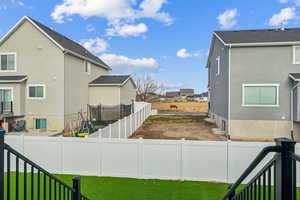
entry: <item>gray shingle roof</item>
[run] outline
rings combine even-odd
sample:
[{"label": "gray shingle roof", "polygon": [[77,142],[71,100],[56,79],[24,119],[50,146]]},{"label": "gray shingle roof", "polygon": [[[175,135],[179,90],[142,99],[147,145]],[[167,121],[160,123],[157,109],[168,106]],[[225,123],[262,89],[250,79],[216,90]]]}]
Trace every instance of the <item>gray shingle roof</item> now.
[{"label": "gray shingle roof", "polygon": [[27,77],[26,75],[22,76],[0,76],[0,82],[20,82],[24,81]]},{"label": "gray shingle roof", "polygon": [[290,73],[289,76],[295,81],[300,81],[300,73]]},{"label": "gray shingle roof", "polygon": [[102,66],[108,68],[106,69],[110,69],[108,65],[102,61],[99,57],[96,56],[91,53],[81,45],[76,42],[72,40],[53,30],[39,22],[31,18],[29,19],[33,21],[33,22],[47,34],[60,45],[65,49],[71,51],[80,55],[88,58]]},{"label": "gray shingle roof", "polygon": [[215,35],[216,34],[227,44],[249,43],[264,43],[285,42],[300,42],[300,28],[290,28],[288,29],[271,29],[251,30],[229,31],[215,31]]},{"label": "gray shingle roof", "polygon": [[89,83],[91,85],[122,85],[129,77],[130,79],[130,75],[105,75],[101,76]]}]

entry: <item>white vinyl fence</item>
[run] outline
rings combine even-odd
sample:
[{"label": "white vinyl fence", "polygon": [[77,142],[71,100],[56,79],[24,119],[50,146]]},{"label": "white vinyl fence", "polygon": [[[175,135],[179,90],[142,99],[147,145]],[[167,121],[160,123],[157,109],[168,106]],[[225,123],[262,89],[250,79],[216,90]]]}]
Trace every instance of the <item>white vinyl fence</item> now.
[{"label": "white vinyl fence", "polygon": [[151,105],[150,103],[140,102],[135,102],[134,105],[134,110],[135,112],[128,116],[122,119],[121,119],[114,123],[102,129],[99,129],[97,133],[92,135],[91,137],[95,137],[96,136],[104,138],[114,138],[125,139],[127,138],[135,132],[143,123],[149,116],[153,114],[151,109]]},{"label": "white vinyl fence", "polygon": [[[94,138],[74,138],[52,137],[26,136],[6,136],[5,139],[8,144],[35,162],[53,173],[98,176],[125,177],[138,178],[174,179],[207,181],[234,182],[241,174],[260,151],[263,147],[273,145],[275,143],[259,143],[215,141],[156,140],[134,139],[116,139]],[[297,144],[297,152],[300,153],[300,145]],[[14,166],[13,160],[11,164],[13,170]],[[300,184],[299,173],[297,179]],[[299,171],[300,166],[297,166]]]}]

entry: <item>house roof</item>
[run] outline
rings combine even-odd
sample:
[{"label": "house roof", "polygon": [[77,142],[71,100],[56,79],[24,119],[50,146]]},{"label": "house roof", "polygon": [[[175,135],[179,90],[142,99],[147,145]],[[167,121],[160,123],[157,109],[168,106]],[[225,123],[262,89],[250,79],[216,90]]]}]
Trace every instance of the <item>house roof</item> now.
[{"label": "house roof", "polygon": [[292,80],[296,81],[300,81],[300,73],[290,73],[289,76]]},{"label": "house roof", "polygon": [[44,34],[52,41],[64,51],[73,55],[81,57],[90,61],[97,65],[102,67],[108,70],[112,69],[98,57],[94,55],[81,45],[74,41],[57,32],[37,21],[29,17],[25,16],[17,23],[2,39],[1,37],[1,42],[5,40],[9,35],[13,33],[16,28],[26,20],[27,20],[37,27],[40,31]]},{"label": "house roof", "polygon": [[112,85],[121,86],[125,84],[131,77],[130,75],[103,75],[90,82],[89,85]]},{"label": "house roof", "polygon": [[15,83],[22,82],[26,80],[27,80],[27,76],[25,75],[21,76],[0,76],[0,83]]},{"label": "house roof", "polygon": [[194,89],[180,89],[180,93],[181,92],[194,93]]},{"label": "house roof", "polygon": [[223,31],[215,31],[214,34],[226,45],[236,45],[241,44],[239,45],[246,44],[250,45],[257,44],[281,44],[300,43],[300,28],[288,28],[284,29],[263,29],[253,30]]}]

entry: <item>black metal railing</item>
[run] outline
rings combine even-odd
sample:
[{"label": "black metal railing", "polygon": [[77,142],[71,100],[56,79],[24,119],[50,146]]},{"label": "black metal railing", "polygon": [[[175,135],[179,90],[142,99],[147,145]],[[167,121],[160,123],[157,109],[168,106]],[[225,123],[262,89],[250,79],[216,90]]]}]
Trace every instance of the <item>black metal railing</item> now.
[{"label": "black metal railing", "polygon": [[13,102],[11,101],[1,101],[0,104],[0,113],[1,115],[6,114],[12,114],[13,112]]},{"label": "black metal railing", "polygon": [[[255,159],[238,179],[234,184],[230,185],[227,194],[223,198],[223,200],[296,200],[297,193],[296,178],[296,161],[300,161],[300,156],[295,153],[295,141],[288,139],[284,138],[280,138],[275,140],[277,145],[264,148]],[[275,153],[273,157],[253,176],[253,170],[257,168],[262,162],[266,157],[269,153]],[[248,183],[244,185],[241,184],[247,179],[252,177]]]},{"label": "black metal railing", "polygon": [[73,178],[73,188],[59,179],[41,167],[18,152],[8,145],[4,143],[4,133],[0,133],[0,200],[8,200],[12,199],[17,200],[23,199],[24,200],[34,200],[38,199],[49,200],[90,200],[81,194],[80,187],[80,178],[78,177]]}]

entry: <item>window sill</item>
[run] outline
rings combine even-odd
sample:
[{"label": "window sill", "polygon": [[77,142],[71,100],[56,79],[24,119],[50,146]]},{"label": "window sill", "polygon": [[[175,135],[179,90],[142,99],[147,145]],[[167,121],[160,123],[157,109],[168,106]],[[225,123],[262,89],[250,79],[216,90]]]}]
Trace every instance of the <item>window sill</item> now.
[{"label": "window sill", "polygon": [[33,97],[29,97],[26,99],[31,100],[45,100],[46,98],[45,97],[41,98]]},{"label": "window sill", "polygon": [[280,107],[280,105],[245,105],[243,104],[240,106],[245,107]]}]

